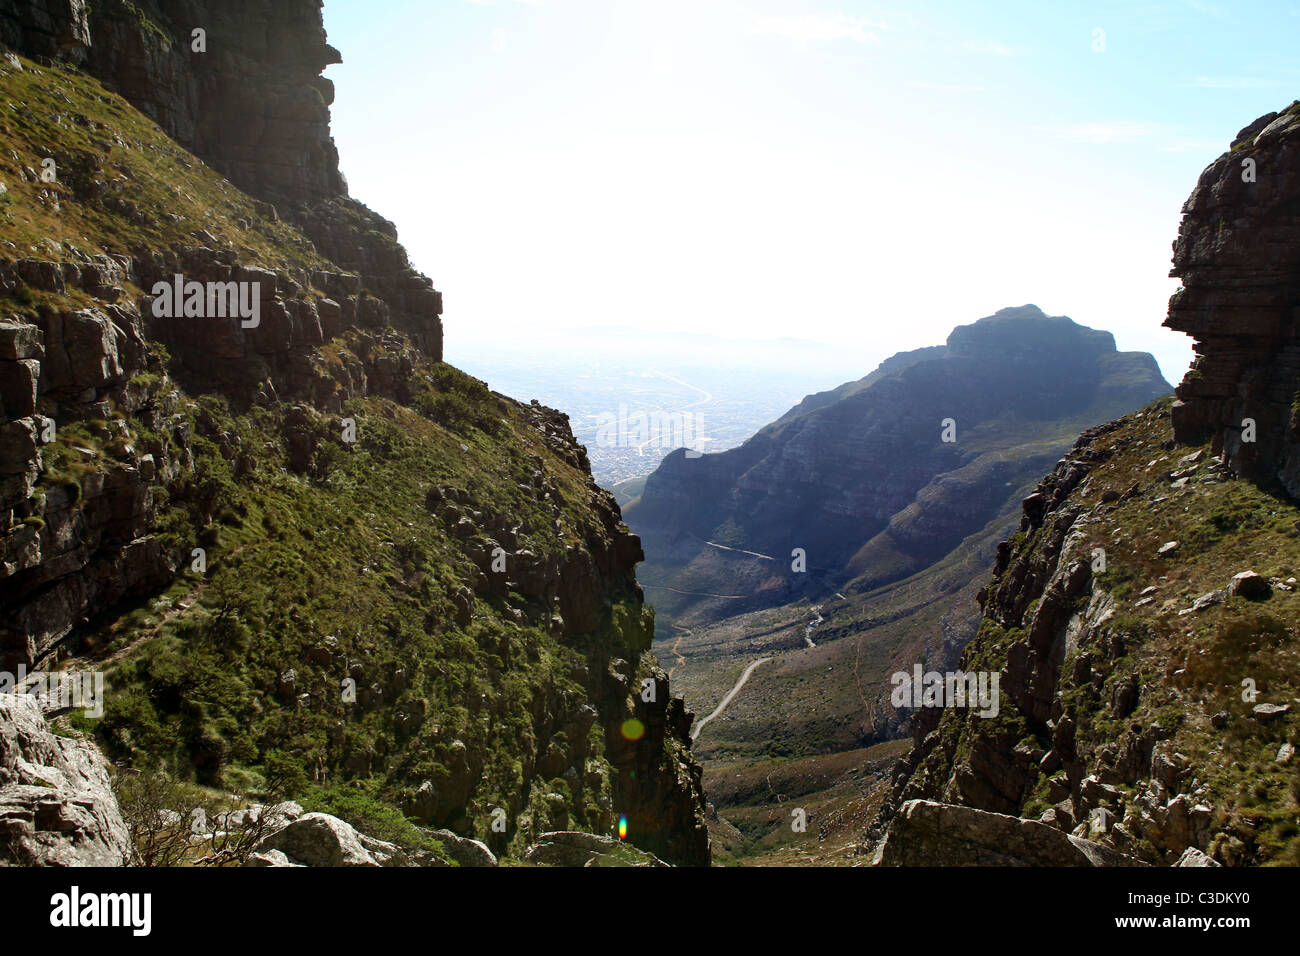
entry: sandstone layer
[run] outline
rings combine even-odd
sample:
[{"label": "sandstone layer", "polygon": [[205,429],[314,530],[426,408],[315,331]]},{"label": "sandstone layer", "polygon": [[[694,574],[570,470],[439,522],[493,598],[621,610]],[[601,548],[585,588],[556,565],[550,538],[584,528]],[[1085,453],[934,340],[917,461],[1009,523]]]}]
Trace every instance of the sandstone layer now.
[{"label": "sandstone layer", "polygon": [[1183,218],[1174,247],[1174,275],[1183,283],[1171,299],[1165,326],[1192,335],[1198,357],[1177,391],[1179,402],[1173,410],[1175,435],[1181,441],[1213,440],[1213,447],[1240,473],[1270,482],[1278,481],[1292,497],[1300,496],[1300,277],[1300,101],[1279,112],[1264,115],[1240,131],[1229,149],[1205,170],[1183,208]]}]

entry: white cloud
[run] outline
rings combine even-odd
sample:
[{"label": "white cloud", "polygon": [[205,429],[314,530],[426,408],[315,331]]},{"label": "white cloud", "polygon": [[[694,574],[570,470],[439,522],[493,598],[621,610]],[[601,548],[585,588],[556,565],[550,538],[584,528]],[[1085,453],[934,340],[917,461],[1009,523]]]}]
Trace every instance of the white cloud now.
[{"label": "white cloud", "polygon": [[750,26],[749,33],[780,36],[799,42],[813,42],[843,40],[878,45],[881,41],[878,31],[888,29],[885,24],[861,17],[840,14],[831,16],[810,15],[783,17],[763,17]]}]

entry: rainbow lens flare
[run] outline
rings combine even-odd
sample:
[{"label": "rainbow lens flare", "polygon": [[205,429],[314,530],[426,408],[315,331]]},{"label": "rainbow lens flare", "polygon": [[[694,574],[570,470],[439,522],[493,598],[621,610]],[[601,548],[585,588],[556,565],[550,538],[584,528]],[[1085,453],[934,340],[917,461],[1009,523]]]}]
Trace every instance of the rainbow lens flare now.
[{"label": "rainbow lens flare", "polygon": [[645,726],[641,721],[635,718],[631,718],[623,722],[621,729],[622,736],[629,741],[636,741],[641,739],[645,734]]},{"label": "rainbow lens flare", "polygon": [[626,815],[622,815],[619,819],[618,824],[618,835],[620,840],[625,840],[628,832],[628,824]]}]

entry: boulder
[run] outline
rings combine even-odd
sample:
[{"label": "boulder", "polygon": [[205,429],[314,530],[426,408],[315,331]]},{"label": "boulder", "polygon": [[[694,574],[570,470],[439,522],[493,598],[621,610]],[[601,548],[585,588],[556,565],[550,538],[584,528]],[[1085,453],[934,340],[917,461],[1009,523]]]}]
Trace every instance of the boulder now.
[{"label": "boulder", "polygon": [[303,867],[304,864],[293,862],[281,850],[270,850],[263,852],[256,852],[250,855],[243,866],[249,867]]},{"label": "boulder", "polygon": [[0,865],[47,866],[125,866],[133,856],[130,836],[110,784],[107,762],[91,741],[55,735],[46,722],[35,697],[5,694],[0,695]]},{"label": "boulder", "polygon": [[1250,599],[1267,598],[1271,592],[1271,588],[1267,580],[1255,572],[1247,570],[1234,575],[1230,582],[1229,593],[1233,595],[1240,596]]},{"label": "boulder", "polygon": [[[447,856],[463,867],[476,868],[495,867],[499,864],[496,856],[485,844],[477,840],[461,836],[447,829],[431,830],[422,832],[441,842]],[[440,865],[429,860],[425,865]]]},{"label": "boulder", "polygon": [[878,866],[1139,866],[1146,864],[1113,849],[1064,832],[1042,822],[926,800],[910,800],[903,805],[895,816],[872,863]]},{"label": "boulder", "polygon": [[661,867],[669,865],[652,855],[611,837],[576,831],[555,831],[541,834],[537,842],[530,846],[524,854],[524,861],[535,864],[557,867],[608,867],[612,866]]},{"label": "boulder", "polygon": [[1256,704],[1252,709],[1252,716],[1257,720],[1261,722],[1270,722],[1288,713],[1289,709],[1289,705],[1281,705],[1269,703]]},{"label": "boulder", "polygon": [[1188,846],[1174,865],[1178,867],[1221,867],[1220,863],[1194,847]]},{"label": "boulder", "polygon": [[254,854],[264,854],[276,850],[280,851],[294,864],[312,867],[375,867],[407,865],[406,855],[399,847],[364,835],[344,821],[324,813],[308,813],[261,841],[255,849]]}]

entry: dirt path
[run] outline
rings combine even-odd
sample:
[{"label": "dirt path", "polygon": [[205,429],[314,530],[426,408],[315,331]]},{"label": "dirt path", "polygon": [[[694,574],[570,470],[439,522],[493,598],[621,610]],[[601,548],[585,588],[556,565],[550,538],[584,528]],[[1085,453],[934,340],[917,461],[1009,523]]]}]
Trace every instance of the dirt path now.
[{"label": "dirt path", "polygon": [[692,734],[692,740],[697,739],[705,725],[721,714],[743,687],[754,670],[761,664],[774,659],[773,657],[763,657],[749,664],[734,687],[727,693],[714,711],[697,723]]},{"label": "dirt path", "polygon": [[[80,655],[71,655],[57,662],[57,671],[103,671],[143,644],[157,636],[162,627],[181,614],[189,610],[197,601],[203,589],[203,584],[199,586],[179,598],[152,628],[142,633],[129,643],[112,654],[103,658],[97,658]],[[14,693],[22,693],[40,677],[49,672],[42,668],[33,671],[15,688]]]},{"label": "dirt path", "polygon": [[804,638],[809,648],[817,647],[810,636],[812,631],[825,621],[820,612],[823,605],[817,605],[812,608],[814,619],[805,626],[805,631]]},{"label": "dirt path", "polygon": [[699,592],[687,591],[665,586],[651,585],[642,583],[642,587],[648,589],[659,589],[671,591],[680,594],[696,596],[704,596],[727,599],[734,599],[739,600],[744,599],[748,596],[742,595],[727,595],[705,592]]},{"label": "dirt path", "polygon": [[677,658],[676,662],[670,669],[668,673],[670,680],[671,680],[677,668],[685,664],[686,660],[678,651],[679,646],[684,637],[689,636],[693,637],[693,631],[680,625],[674,624],[674,628],[685,633],[678,636],[671,649],[670,653]]},{"label": "dirt path", "polygon": [[706,545],[725,551],[747,555],[770,561],[775,561],[774,557],[760,553],[726,546],[710,541],[705,541]]}]

